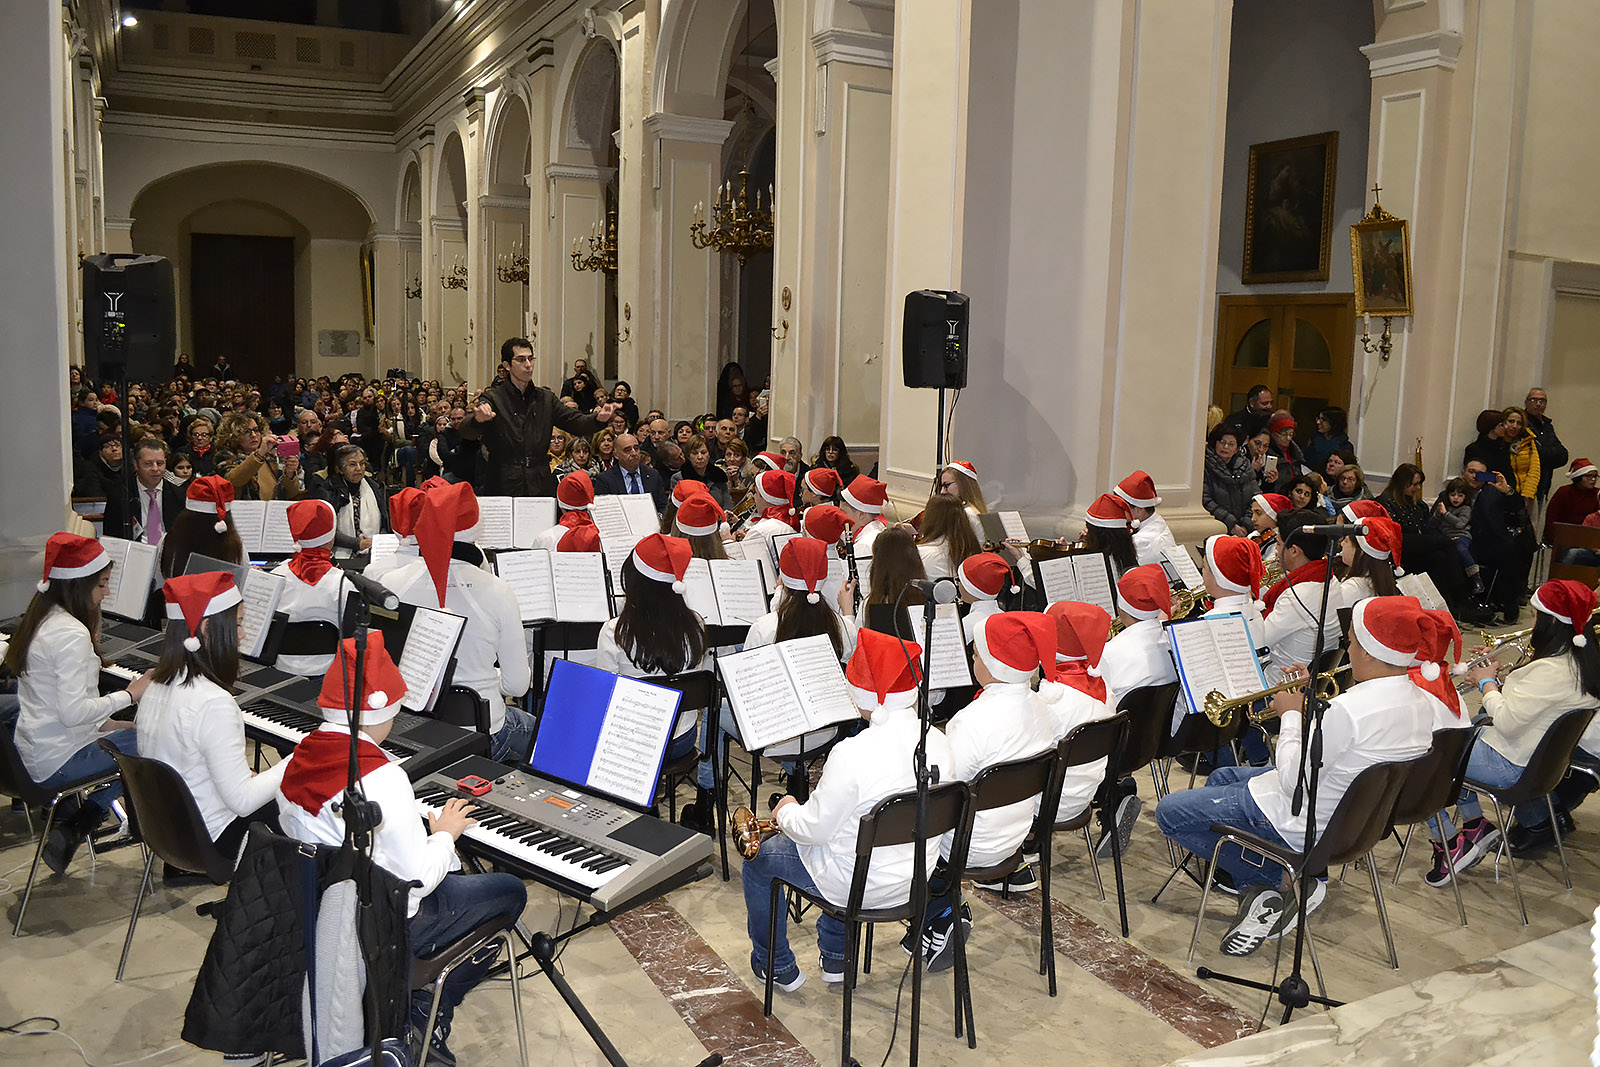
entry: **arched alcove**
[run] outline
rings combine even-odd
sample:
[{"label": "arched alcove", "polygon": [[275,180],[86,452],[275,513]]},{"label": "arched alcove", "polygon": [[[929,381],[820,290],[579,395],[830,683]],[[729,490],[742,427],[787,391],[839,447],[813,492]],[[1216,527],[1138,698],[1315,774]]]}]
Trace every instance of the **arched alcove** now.
[{"label": "arched alcove", "polygon": [[[558,266],[560,311],[557,328],[545,350],[546,358],[564,373],[581,357],[606,380],[618,377],[618,292],[615,272],[572,272],[566,254],[575,242],[587,253],[591,232],[607,225],[608,212],[617,211],[620,150],[616,140],[620,122],[620,69],[616,51],[609,39],[597,38],[589,43],[574,63],[557,125],[552,129],[552,158],[555,162],[552,209],[557,219],[556,234],[561,255]],[[637,236],[619,232],[619,244],[636,243]]]},{"label": "arched alcove", "polygon": [[[481,215],[488,254],[484,259],[495,276],[488,279],[490,340],[494,345],[504,338],[527,335],[529,285],[526,272],[532,261],[529,233],[530,195],[527,176],[531,167],[532,128],[528,105],[518,92],[503,87],[490,126],[485,162],[485,193]],[[501,266],[514,272],[520,262],[522,277],[506,280],[499,275]]]},{"label": "arched alcove", "polygon": [[470,375],[468,359],[471,343],[471,319],[466,285],[445,284],[458,281],[457,267],[464,269],[469,261],[467,199],[470,194],[462,138],[458,131],[451,129],[440,150],[435,175],[432,226],[434,241],[430,274],[440,279],[439,331],[437,337],[430,336],[429,343],[433,358],[439,359],[443,379],[453,383]]}]

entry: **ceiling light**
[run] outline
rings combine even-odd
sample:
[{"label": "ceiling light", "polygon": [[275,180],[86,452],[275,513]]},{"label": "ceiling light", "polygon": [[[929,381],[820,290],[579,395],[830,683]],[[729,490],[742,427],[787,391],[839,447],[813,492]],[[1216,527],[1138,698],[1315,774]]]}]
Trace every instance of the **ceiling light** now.
[{"label": "ceiling light", "polygon": [[138,20],[136,16],[132,14],[125,14],[121,20],[121,25],[126,28],[132,28],[138,25]]}]

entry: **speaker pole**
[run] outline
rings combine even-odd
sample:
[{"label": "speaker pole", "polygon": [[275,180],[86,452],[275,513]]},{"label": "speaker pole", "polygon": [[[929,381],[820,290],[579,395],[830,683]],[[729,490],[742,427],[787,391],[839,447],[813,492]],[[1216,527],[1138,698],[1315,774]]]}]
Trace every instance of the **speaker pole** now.
[{"label": "speaker pole", "polygon": [[938,390],[938,400],[936,428],[936,457],[935,480],[939,479],[945,463],[944,456],[945,436],[944,432],[946,388],[942,384]]}]

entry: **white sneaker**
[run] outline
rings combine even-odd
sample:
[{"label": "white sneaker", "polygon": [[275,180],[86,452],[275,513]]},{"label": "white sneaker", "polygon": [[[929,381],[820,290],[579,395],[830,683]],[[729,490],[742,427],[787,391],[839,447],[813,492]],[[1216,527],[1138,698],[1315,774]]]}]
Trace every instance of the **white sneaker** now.
[{"label": "white sneaker", "polygon": [[1221,942],[1220,949],[1223,954],[1235,957],[1252,955],[1264,941],[1278,932],[1284,921],[1287,901],[1283,894],[1267,885],[1256,885],[1249,888],[1242,897],[1235,919]]},{"label": "white sneaker", "polygon": [[[1327,879],[1312,879],[1306,903],[1306,913],[1308,917],[1318,909],[1326,899],[1327,893]],[[1283,937],[1292,934],[1297,927],[1298,917],[1298,912],[1296,908],[1291,907],[1287,914],[1286,918],[1281,930],[1272,936],[1277,937]],[[1284,900],[1289,904],[1289,897]]]}]

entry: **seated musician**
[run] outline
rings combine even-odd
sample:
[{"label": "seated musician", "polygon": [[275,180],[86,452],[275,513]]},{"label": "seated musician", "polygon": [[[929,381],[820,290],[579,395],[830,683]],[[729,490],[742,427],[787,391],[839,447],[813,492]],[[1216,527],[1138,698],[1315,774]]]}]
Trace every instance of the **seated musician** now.
[{"label": "seated musician", "polygon": [[673,522],[677,509],[693,495],[710,495],[710,490],[706,483],[692,478],[679,477],[674,480],[667,498],[667,503],[660,516],[660,532],[672,536],[678,536],[674,528]]},{"label": "seated musician", "polygon": [[[160,659],[140,704],[136,725],[140,754],[169,764],[187,784],[208,832],[221,853],[231,858],[238,853],[249,823],[259,821],[277,828],[276,794],[286,764],[282,761],[258,774],[248,767],[243,716],[230,690],[237,677],[241,596],[230,573],[207,572],[168,579],[162,589],[168,623]],[[322,502],[301,500],[295,506]]]},{"label": "seated musician", "polygon": [[986,618],[1001,612],[998,599],[1002,592],[1018,593],[1020,589],[1014,582],[1014,575],[1003,557],[991,552],[984,552],[967,557],[960,565],[957,575],[961,601],[969,606],[963,621],[964,637],[970,645],[976,638],[976,628]]},{"label": "seated musician", "polygon": [[[1055,672],[1056,624],[1042,613],[1017,611],[990,615],[975,630],[973,673],[982,690],[973,701],[950,718],[944,728],[953,756],[955,777],[969,783],[991,766],[1044,753],[1055,743],[1047,700],[1059,697],[1059,686],[1045,679],[1037,693],[1031,688],[1035,671]],[[951,842],[948,834],[942,843],[941,862],[929,883],[929,900],[922,946],[928,973],[936,973],[953,966],[955,949],[951,936],[957,917],[969,929],[972,921],[970,909],[960,901],[960,887],[943,867]],[[971,832],[968,866],[974,869],[1003,863],[1022,846],[1032,827],[1038,800],[1030,799],[976,813]],[[980,888],[1021,892],[1039,887],[1034,865],[1025,860],[1013,873],[997,883],[977,883]]]},{"label": "seated musician", "polygon": [[[921,556],[915,543],[915,531],[907,524],[900,524],[884,530],[874,538],[872,558],[858,561],[858,571],[863,592],[856,616],[857,625],[865,630],[870,620],[872,606],[879,605],[913,607],[922,604],[921,592],[907,588],[910,582],[926,579]],[[848,602],[857,588],[854,583],[847,582],[840,595],[842,604]]]},{"label": "seated musician", "polygon": [[1400,571],[1402,531],[1398,524],[1385,517],[1361,519],[1365,526],[1365,533],[1340,539],[1336,584],[1331,593],[1333,608],[1350,609],[1359,600],[1369,597],[1400,595],[1394,578]]},{"label": "seated musician", "polygon": [[768,450],[762,450],[753,457],[751,462],[758,473],[768,471],[784,471],[786,462],[782,455]]},{"label": "seated musician", "polygon": [[[1280,514],[1278,520],[1279,542],[1285,577],[1266,592],[1264,599],[1265,643],[1271,650],[1273,662],[1280,666],[1292,663],[1311,664],[1317,643],[1317,622],[1321,607],[1322,585],[1327,569],[1328,537],[1301,529],[1308,526],[1322,525],[1321,517],[1313,512],[1296,510]],[[1323,630],[1325,650],[1336,648],[1339,640],[1339,620],[1331,590]]]},{"label": "seated musician", "polygon": [[466,618],[457,649],[453,682],[476,691],[488,704],[492,760],[515,763],[525,754],[532,737],[533,720],[519,703],[507,704],[505,696],[520,700],[532,683],[519,603],[508,583],[480,567],[484,557],[475,544],[479,527],[479,505],[470,483],[452,483],[428,490],[415,528],[421,560],[386,574],[383,581],[406,604],[444,610]]},{"label": "seated musician", "polygon": [[693,557],[707,560],[728,558],[722,535],[725,514],[722,508],[709,493],[703,491],[694,494],[680,504],[673,513],[671,534],[689,543]]},{"label": "seated musician", "polygon": [[1389,514],[1380,501],[1368,498],[1352,500],[1337,511],[1336,522],[1341,523],[1358,523],[1374,518],[1390,518]]},{"label": "seated musician", "polygon": [[924,569],[929,578],[952,578],[964,560],[981,552],[981,535],[975,532],[967,512],[956,497],[940,494],[931,497],[923,514],[917,537],[918,551],[922,557]]},{"label": "seated musician", "polygon": [[1264,561],[1276,558],[1279,554],[1278,517],[1293,510],[1293,506],[1289,498],[1277,493],[1258,493],[1252,498],[1250,508],[1250,520],[1252,528],[1250,538],[1258,543]]},{"label": "seated musician", "polygon": [[[1411,597],[1388,597],[1363,600],[1352,611],[1350,654],[1353,685],[1331,700],[1323,720],[1323,763],[1315,806],[1320,820],[1328,818],[1360,770],[1377,763],[1411,760],[1427,752],[1432,742],[1432,698],[1424,687],[1441,678],[1441,667],[1428,656],[1438,645],[1437,622]],[[1281,716],[1276,767],[1221,767],[1211,774],[1203,788],[1171,793],[1157,804],[1156,822],[1164,836],[1208,862],[1219,836],[1210,829],[1215,822],[1233,825],[1301,851],[1306,843],[1305,807],[1296,815],[1293,804],[1304,734],[1302,690],[1275,695],[1271,708]],[[1278,864],[1230,845],[1220,853],[1218,880],[1242,893],[1237,914],[1222,941],[1221,952],[1231,956],[1251,955],[1267,938],[1289,934],[1296,918],[1287,872]],[[1313,879],[1307,903],[1308,915],[1326,899],[1326,878]]]},{"label": "seated musician", "polygon": [[383,558],[371,560],[362,571],[365,576],[379,581],[390,572],[415,561],[419,558],[415,535],[415,526],[426,493],[422,489],[406,486],[391,493],[388,502],[391,530],[398,539],[398,544],[394,553]]},{"label": "seated musician", "polygon": [[1113,576],[1118,578],[1139,565],[1132,534],[1134,520],[1131,507],[1123,498],[1110,494],[1102,494],[1089,506],[1081,538],[1087,551],[1105,553],[1110,561]]},{"label": "seated musician", "polygon": [[[306,498],[292,503],[288,509],[288,523],[297,548],[296,554],[271,571],[286,578],[278,609],[287,614],[289,622],[326,622],[340,624],[342,572],[332,561],[330,546],[334,536],[335,516],[332,506],[322,499]],[[278,669],[294,674],[320,677],[332,665],[333,655],[279,655],[274,664]]]},{"label": "seated musician", "polygon": [[575,528],[594,526],[591,510],[595,497],[593,483],[587,471],[578,470],[567,474],[558,483],[556,495],[557,508],[560,513],[556,526],[535,536],[530,547],[537,550],[555,551],[564,536]]},{"label": "seated musician", "polygon": [[808,470],[799,481],[800,498],[803,510],[822,504],[837,505],[843,485],[839,474],[830,467],[814,466]]},{"label": "seated musician", "polygon": [[786,471],[761,471],[755,479],[756,496],[761,509],[760,516],[740,532],[740,540],[746,544],[746,558],[753,558],[751,553],[761,554],[770,552],[768,543],[773,537],[798,531],[799,523],[792,501],[795,481],[794,476]]},{"label": "seated musician", "polygon": [[864,475],[858,475],[840,493],[840,506],[850,521],[851,530],[850,539],[861,586],[865,588],[871,586],[871,571],[875,550],[875,540],[888,528],[881,515],[887,503],[887,486],[882,482]]},{"label": "seated musician", "polygon": [[1143,470],[1136,470],[1117,484],[1111,491],[1129,504],[1136,524],[1132,534],[1138,565],[1161,563],[1163,549],[1177,551],[1179,546],[1166,521],[1156,510],[1162,499],[1157,493],[1151,476]]},{"label": "seated musician", "polygon": [[[472,824],[472,806],[464,799],[447,800],[440,814],[429,817],[426,831],[418,815],[415,793],[405,771],[378,747],[387,739],[407,686],[384,646],[382,633],[368,634],[364,662],[364,685],[355,676],[355,639],[346,639],[333,669],[325,677],[318,701],[325,722],[305,738],[284,763],[276,802],[285,835],[298,840],[335,848],[344,842],[343,800],[349,772],[350,716],[344,692],[363,693],[358,748],[359,775],[364,797],[381,809],[382,817],[372,837],[372,860],[398,878],[415,882],[408,896],[408,923],[412,955],[419,959],[432,954],[474,928],[497,917],[520,915],[527,901],[522,880],[508,873],[463,874],[455,850],[456,839]],[[455,969],[445,982],[432,1034],[424,1034],[432,990],[415,991],[409,1013],[414,1056],[425,1039],[430,1046],[429,1062],[456,1063],[447,1045],[455,1008],[492,967],[499,949],[495,945]]]},{"label": "seated musician", "polygon": [[[788,795],[778,801],[772,815],[783,832],[763,840],[757,858],[744,863],[741,874],[751,945],[751,969],[763,981],[771,966],[775,984],[786,992],[797,990],[806,980],[788,944],[786,903],[780,894],[776,942],[767,944],[771,886],[775,876],[813,890],[839,906],[847,902],[854,871],[859,820],[885,798],[915,789],[914,760],[920,729],[917,709],[921,646],[864,629],[845,671],[852,695],[868,728],[838,743],[829,754],[819,782],[804,805]],[[876,850],[862,903],[869,909],[903,904],[911,894],[913,844]],[[822,979],[830,984],[844,981],[845,943],[843,923],[819,914],[817,928]],[[946,782],[955,767],[950,744],[937,728],[928,729],[927,763]],[[928,847],[926,872],[931,875],[939,849]]]},{"label": "seated musician", "polygon": [[[842,508],[830,504],[815,504],[805,509],[802,515],[801,532],[804,537],[823,543],[830,560],[838,557],[839,545],[844,539],[849,520]],[[853,618],[855,613],[853,598],[847,599],[842,596],[851,569],[847,566],[833,571],[824,580],[821,590],[824,599],[837,607],[841,613]],[[817,467],[813,471],[829,469]]]},{"label": "seated musician", "polygon": [[[1213,535],[1205,541],[1202,575],[1206,592],[1212,597],[1213,605],[1202,617],[1213,618],[1236,613],[1243,616],[1252,647],[1263,664],[1268,661],[1271,652],[1265,643],[1265,624],[1260,612],[1264,567],[1258,542],[1249,539],[1225,535]],[[1271,759],[1264,730],[1251,723],[1240,734],[1239,745],[1246,763],[1257,766],[1265,765]],[[1233,746],[1223,746],[1203,757],[1214,767],[1233,765],[1236,761]],[[1189,711],[1186,698],[1179,698],[1184,710]],[[1180,723],[1175,722],[1174,733]]]},{"label": "seated musician", "polygon": [[245,564],[247,559],[229,509],[234,497],[233,487],[226,479],[214,474],[193,479],[186,488],[185,510],[170,520],[161,544],[160,572],[163,577],[182,575],[186,570],[189,556],[196,553],[230,563]]},{"label": "seated musician", "polygon": [[[1144,564],[1125,573],[1117,582],[1119,617],[1125,627],[1105,644],[1098,669],[1107,688],[1107,705],[1115,710],[1126,695],[1138,688],[1177,682],[1177,672],[1161,624],[1170,617],[1172,608],[1170,588],[1162,567]],[[1102,806],[1102,833],[1096,847],[1097,856],[1108,858],[1113,854],[1109,829],[1114,825],[1125,851],[1142,806],[1133,777],[1118,781],[1114,815],[1105,815],[1114,805],[1108,803]],[[1188,710],[1180,693],[1174,721]]]},{"label": "seated musician", "polygon": [[[1110,717],[1115,711],[1107,702],[1108,693],[1100,667],[1112,619],[1101,606],[1079,602],[1061,601],[1050,605],[1045,614],[1055,622],[1057,639],[1056,662],[1051,679],[1059,685],[1048,693],[1046,702],[1050,712],[1053,735],[1057,744],[1076,727]],[[1104,779],[1107,760],[1103,759],[1065,769],[1056,821],[1061,822],[1077,817],[1090,804]]]}]

